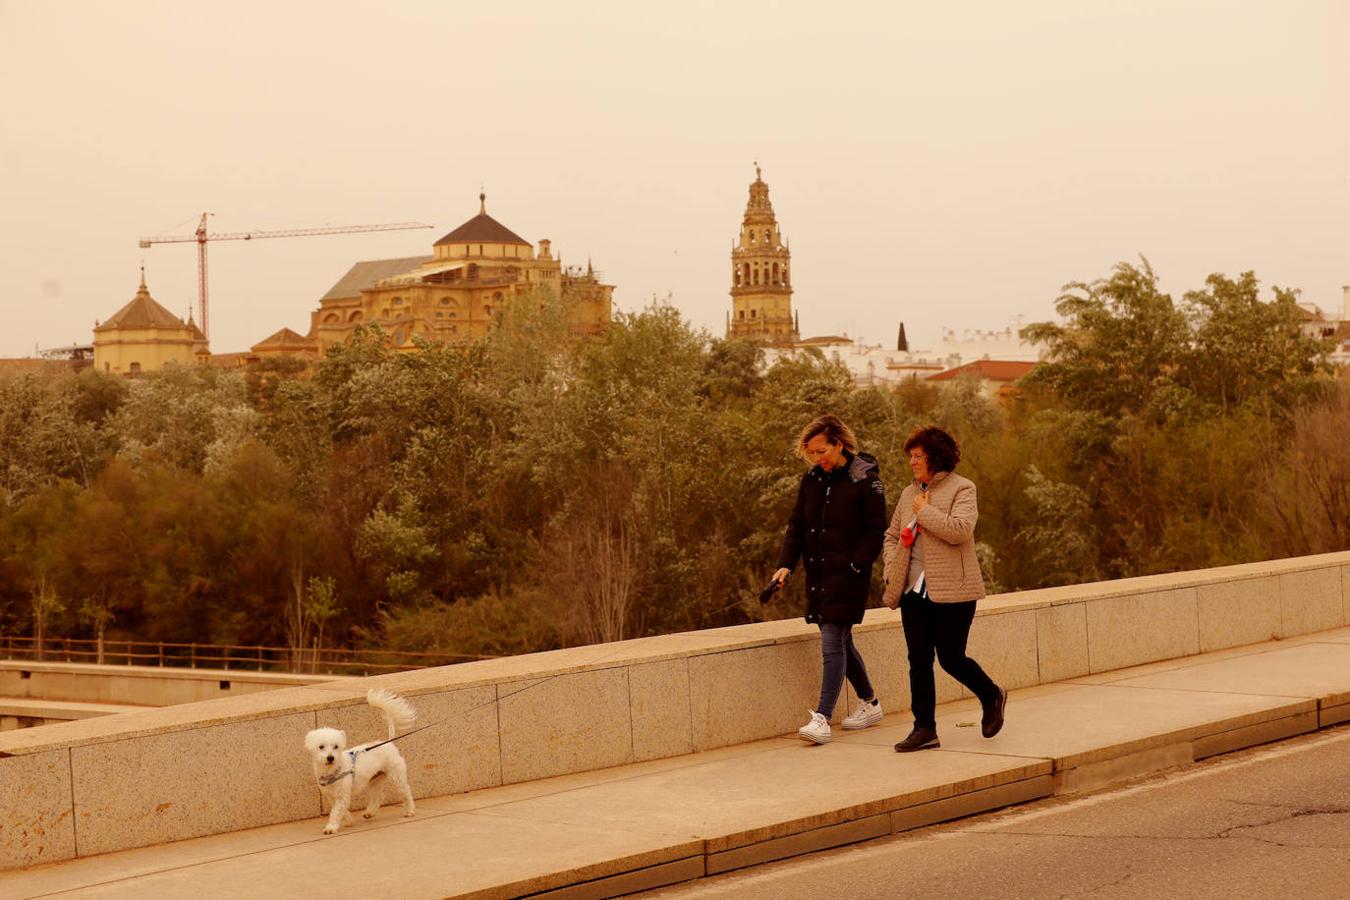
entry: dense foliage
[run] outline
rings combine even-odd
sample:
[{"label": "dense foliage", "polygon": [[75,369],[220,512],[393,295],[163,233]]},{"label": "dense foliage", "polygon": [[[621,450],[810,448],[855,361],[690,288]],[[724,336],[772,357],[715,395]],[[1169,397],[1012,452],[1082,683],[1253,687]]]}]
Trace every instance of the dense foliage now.
[{"label": "dense foliage", "polygon": [[1350,399],[1319,363],[1322,349],[1300,336],[1290,292],[1262,303],[1250,272],[1233,281],[1217,275],[1175,304],[1146,264],[1120,266],[1102,282],[1071,285],[1058,303],[1062,321],[1032,329],[1055,353],[1008,402],[991,399],[974,383],[857,388],[841,366],[809,353],[766,367],[755,345],[711,340],[662,303],[618,319],[602,338],[568,340],[566,308],[547,294],[517,304],[487,342],[466,349],[427,344],[413,353],[391,353],[377,331],[363,331],[312,368],[284,359],[239,370],[179,369],[131,380],[85,373],[0,377],[0,629],[14,632],[312,646],[316,643],[499,654],[796,615],[800,583],[765,610],[753,599],[771,568],[802,465],[791,451],[803,423],[826,409],[841,414],[880,461],[891,503],[907,481],[902,441],[918,423],[939,422],[963,442],[962,471],[980,486],[980,553],[992,588],[1010,590],[1350,548]]}]

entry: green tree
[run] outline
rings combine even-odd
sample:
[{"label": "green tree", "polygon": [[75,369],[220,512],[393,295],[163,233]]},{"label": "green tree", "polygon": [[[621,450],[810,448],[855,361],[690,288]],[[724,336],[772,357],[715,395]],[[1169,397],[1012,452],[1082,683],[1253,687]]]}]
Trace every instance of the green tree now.
[{"label": "green tree", "polygon": [[1177,385],[1177,372],[1187,354],[1189,332],[1185,315],[1159,287],[1157,277],[1146,259],[1139,265],[1118,263],[1110,277],[1089,283],[1075,282],[1067,285],[1055,305],[1064,323],[1036,323],[1023,330],[1027,340],[1046,344],[1051,358],[1026,377],[1030,383],[1048,385],[1072,407],[1095,411],[1111,417],[1147,414],[1160,392]]},{"label": "green tree", "polygon": [[1329,370],[1324,358],[1330,344],[1303,336],[1295,292],[1275,287],[1273,302],[1263,302],[1259,297],[1259,283],[1250,270],[1235,280],[1216,273],[1208,276],[1204,290],[1186,292],[1183,302],[1194,336],[1193,347],[1183,366],[1182,378],[1190,390],[1225,414],[1244,403],[1259,402],[1267,410],[1291,409],[1298,401],[1309,398],[1321,375]]}]

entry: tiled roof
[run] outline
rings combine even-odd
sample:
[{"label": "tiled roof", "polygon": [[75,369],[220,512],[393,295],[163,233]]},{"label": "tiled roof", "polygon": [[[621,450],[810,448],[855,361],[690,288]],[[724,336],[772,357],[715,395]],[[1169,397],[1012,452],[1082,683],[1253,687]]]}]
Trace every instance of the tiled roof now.
[{"label": "tiled roof", "polygon": [[483,211],[436,242],[437,246],[446,244],[463,243],[495,243],[531,245]]},{"label": "tiled roof", "polygon": [[271,346],[307,346],[313,343],[310,339],[284,326],[283,328],[254,345],[251,349],[255,349]]},{"label": "tiled roof", "polygon": [[143,281],[134,298],[101,324],[95,327],[95,332],[124,329],[149,329],[156,328],[182,330],[187,327],[185,323],[152,298]]},{"label": "tiled roof", "polygon": [[1038,363],[1030,362],[981,359],[929,376],[927,380],[949,380],[968,374],[994,381],[1015,381],[1028,374]]},{"label": "tiled roof", "polygon": [[377,281],[409,272],[433,258],[428,256],[364,261],[355,263],[341,279],[322,297],[321,301],[360,297],[362,291],[373,287]]}]

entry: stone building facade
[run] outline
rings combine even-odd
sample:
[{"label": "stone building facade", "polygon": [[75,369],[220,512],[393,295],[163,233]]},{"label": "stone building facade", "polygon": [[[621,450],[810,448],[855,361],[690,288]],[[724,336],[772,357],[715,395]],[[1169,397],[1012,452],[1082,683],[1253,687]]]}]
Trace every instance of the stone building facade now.
[{"label": "stone building facade", "polygon": [[611,320],[613,290],[589,264],[584,268],[564,268],[546,239],[539,240],[537,249],[486,213],[485,196],[480,194],[480,213],[435,242],[430,256],[358,262],[321,298],[319,308],[312,313],[308,349],[299,348],[288,334],[268,348],[264,342],[254,346],[254,352],[322,353],[329,346],[344,342],[360,323],[377,323],[389,336],[392,347],[411,350],[415,336],[451,343],[484,338],[513,299],[543,286],[569,302],[575,332],[588,335],[603,330]]}]

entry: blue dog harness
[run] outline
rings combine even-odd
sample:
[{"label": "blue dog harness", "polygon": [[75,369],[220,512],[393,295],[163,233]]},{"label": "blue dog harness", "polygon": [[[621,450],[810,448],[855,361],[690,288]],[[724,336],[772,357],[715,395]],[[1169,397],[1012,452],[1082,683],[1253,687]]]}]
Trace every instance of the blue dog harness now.
[{"label": "blue dog harness", "polygon": [[350,759],[351,766],[348,770],[332,774],[318,779],[319,786],[330,786],[344,778],[350,776],[354,777],[354,768],[357,755],[363,751],[356,749],[345,752]]}]

